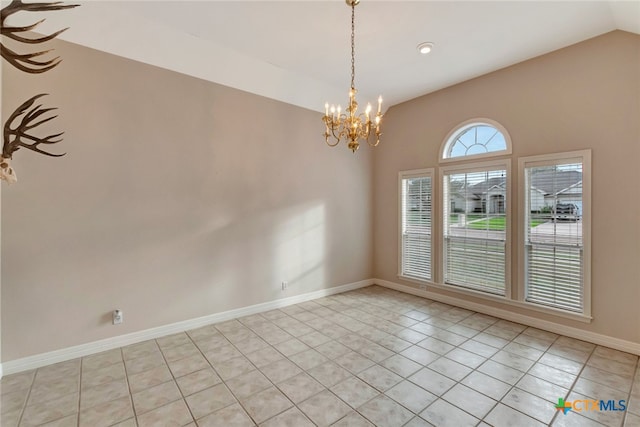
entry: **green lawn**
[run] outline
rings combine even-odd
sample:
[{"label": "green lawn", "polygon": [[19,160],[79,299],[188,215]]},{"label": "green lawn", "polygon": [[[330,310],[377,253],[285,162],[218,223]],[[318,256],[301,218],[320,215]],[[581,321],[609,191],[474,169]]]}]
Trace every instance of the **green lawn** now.
[{"label": "green lawn", "polygon": [[[472,222],[467,224],[467,228],[482,230],[503,231],[505,230],[505,226],[506,220],[504,217],[492,217],[494,218],[489,218]],[[531,228],[535,227],[545,222],[544,220],[536,219],[531,219]]]}]

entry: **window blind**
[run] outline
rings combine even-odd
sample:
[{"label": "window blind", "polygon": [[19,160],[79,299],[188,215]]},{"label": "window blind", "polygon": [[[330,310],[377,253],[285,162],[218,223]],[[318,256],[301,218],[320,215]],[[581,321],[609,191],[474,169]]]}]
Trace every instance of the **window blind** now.
[{"label": "window blind", "polygon": [[506,232],[507,224],[506,210],[507,194],[507,171],[503,169],[493,170],[445,173],[443,177],[444,268],[445,283],[501,295],[505,295]]},{"label": "window blind", "polygon": [[427,280],[432,280],[431,254],[432,202],[432,176],[415,176],[411,177],[401,178],[401,206],[402,228],[401,245],[402,249],[401,260],[401,275],[412,278]]},{"label": "window blind", "polygon": [[583,312],[584,296],[583,254],[582,203],[583,199],[582,184],[582,162],[561,164],[541,165],[525,168],[527,211],[525,246],[525,284],[526,300],[530,302],[576,312]]}]

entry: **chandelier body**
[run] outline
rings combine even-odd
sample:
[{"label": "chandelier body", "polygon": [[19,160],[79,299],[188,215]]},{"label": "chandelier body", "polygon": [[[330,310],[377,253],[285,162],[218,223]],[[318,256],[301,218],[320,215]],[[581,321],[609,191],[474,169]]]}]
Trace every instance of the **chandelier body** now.
[{"label": "chandelier body", "polygon": [[[322,119],[325,124],[325,130],[324,134],[327,145],[333,147],[339,144],[344,139],[347,143],[348,148],[354,152],[358,150],[361,140],[366,141],[368,145],[374,147],[379,144],[381,135],[380,124],[382,117],[381,109],[382,103],[382,97],[378,97],[378,105],[377,112],[372,122],[371,119],[371,104],[368,104],[364,113],[358,113],[358,104],[356,100],[356,95],[357,91],[354,84],[355,76],[355,7],[359,2],[359,0],[345,0],[347,4],[352,9],[351,30],[351,87],[349,93],[349,102],[343,114],[340,104],[337,108],[333,105],[325,104],[325,114]],[[375,136],[375,141],[371,141],[372,132]]]}]

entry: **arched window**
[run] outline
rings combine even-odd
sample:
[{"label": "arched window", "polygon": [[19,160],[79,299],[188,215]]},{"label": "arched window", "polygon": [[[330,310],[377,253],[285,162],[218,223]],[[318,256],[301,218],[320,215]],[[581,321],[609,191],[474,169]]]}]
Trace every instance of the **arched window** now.
[{"label": "arched window", "polygon": [[446,161],[463,160],[469,158],[476,158],[490,156],[511,154],[511,143],[509,135],[505,128],[493,120],[480,118],[467,121],[457,126],[449,134],[442,145],[441,156],[441,161]]},{"label": "arched window", "polygon": [[506,158],[480,162],[466,162],[467,159],[485,158],[511,154],[511,143],[507,131],[497,122],[487,119],[472,119],[458,125],[447,136],[442,145],[440,162],[458,162],[440,166],[440,180],[442,187],[442,281],[447,286],[464,288],[510,298],[510,234],[509,229],[510,213],[510,159]]}]

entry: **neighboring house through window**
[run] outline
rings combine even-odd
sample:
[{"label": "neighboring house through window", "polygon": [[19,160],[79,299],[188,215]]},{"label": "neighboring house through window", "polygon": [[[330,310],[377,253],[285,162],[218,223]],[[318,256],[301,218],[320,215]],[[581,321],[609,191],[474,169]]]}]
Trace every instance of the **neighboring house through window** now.
[{"label": "neighboring house through window", "polygon": [[442,237],[442,267],[444,284],[502,296],[510,295],[509,264],[509,226],[510,168],[508,160],[477,163],[460,162],[471,159],[484,158],[512,153],[509,135],[503,127],[494,121],[486,119],[475,119],[461,124],[449,134],[443,144],[441,162],[460,161],[456,164],[448,163],[440,169],[442,189]]},{"label": "neighboring house through window", "polygon": [[509,164],[503,161],[488,163],[459,166],[448,166],[441,169],[443,191],[443,279],[445,284],[501,295],[508,294],[508,230]]},{"label": "neighboring house through window", "polygon": [[519,160],[520,175],[523,180],[525,221],[523,241],[524,249],[521,261],[523,288],[521,292],[526,302],[543,306],[590,315],[590,280],[589,276],[590,252],[589,238],[590,210],[590,150],[576,152],[523,158]]}]

